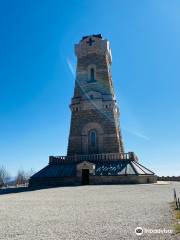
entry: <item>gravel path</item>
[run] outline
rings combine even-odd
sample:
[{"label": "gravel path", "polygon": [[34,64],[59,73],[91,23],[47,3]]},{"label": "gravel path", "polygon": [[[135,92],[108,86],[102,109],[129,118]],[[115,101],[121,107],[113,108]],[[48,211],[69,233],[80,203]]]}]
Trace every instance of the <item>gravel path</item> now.
[{"label": "gravel path", "polygon": [[180,183],[173,183],[164,185],[146,184],[138,185],[119,185],[93,186],[65,187],[25,192],[14,194],[0,195],[0,239],[35,240],[52,240],[56,239],[71,240],[78,240],[85,239],[90,240],[105,239],[118,240],[126,239],[130,240],[139,239],[178,239],[178,237],[171,234],[165,234],[145,233],[141,236],[136,236],[135,231],[136,226],[149,229],[172,229],[172,215],[169,204],[173,199],[173,188],[175,187],[180,196]]}]

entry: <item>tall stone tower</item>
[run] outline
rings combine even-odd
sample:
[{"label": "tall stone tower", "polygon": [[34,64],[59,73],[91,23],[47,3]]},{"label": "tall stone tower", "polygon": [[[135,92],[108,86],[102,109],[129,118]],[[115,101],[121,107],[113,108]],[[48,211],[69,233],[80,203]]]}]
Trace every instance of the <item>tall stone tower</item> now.
[{"label": "tall stone tower", "polygon": [[69,156],[78,155],[108,153],[122,153],[124,152],[119,123],[119,109],[116,102],[111,72],[112,59],[110,46],[108,40],[102,38],[101,34],[83,37],[79,43],[75,45],[75,53],[77,57],[77,64],[75,84],[74,95],[72,99],[70,107],[72,112],[70,131],[67,155]]},{"label": "tall stone tower", "polygon": [[72,113],[67,156],[49,156],[49,164],[31,177],[29,183],[29,187],[77,185],[92,184],[148,183],[152,183],[157,181],[157,177],[153,172],[142,165],[138,162],[138,158],[134,152],[124,152],[119,123],[119,109],[116,103],[111,73],[110,69],[112,61],[111,51],[108,40],[102,39],[102,36],[100,34],[83,37],[79,43],[75,45],[75,51],[77,58],[77,64],[75,85],[74,94],[70,106]]}]

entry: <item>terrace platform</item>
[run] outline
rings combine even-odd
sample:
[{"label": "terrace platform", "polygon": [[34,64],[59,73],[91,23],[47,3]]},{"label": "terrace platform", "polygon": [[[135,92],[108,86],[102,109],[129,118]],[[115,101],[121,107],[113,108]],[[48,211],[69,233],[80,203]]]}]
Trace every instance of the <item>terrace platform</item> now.
[{"label": "terrace platform", "polygon": [[133,152],[127,153],[115,153],[97,154],[87,155],[65,156],[49,156],[49,164],[44,168],[32,176],[30,180],[29,186],[59,186],[76,185],[111,184],[115,184],[148,183],[153,183],[157,181],[157,178],[153,172],[139,163],[138,158]]}]

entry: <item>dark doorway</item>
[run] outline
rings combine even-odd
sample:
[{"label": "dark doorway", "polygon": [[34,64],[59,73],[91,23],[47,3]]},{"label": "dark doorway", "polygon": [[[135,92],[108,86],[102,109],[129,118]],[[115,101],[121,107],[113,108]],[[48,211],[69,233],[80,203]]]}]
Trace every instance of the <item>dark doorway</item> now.
[{"label": "dark doorway", "polygon": [[82,185],[88,185],[89,183],[89,169],[82,169]]}]

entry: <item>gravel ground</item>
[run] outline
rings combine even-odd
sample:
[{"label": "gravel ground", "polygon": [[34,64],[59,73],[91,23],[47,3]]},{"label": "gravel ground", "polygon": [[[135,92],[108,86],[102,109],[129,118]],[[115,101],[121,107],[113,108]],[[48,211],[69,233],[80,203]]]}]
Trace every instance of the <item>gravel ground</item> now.
[{"label": "gravel ground", "polygon": [[139,239],[178,239],[178,235],[169,234],[145,233],[141,236],[136,236],[135,231],[136,226],[148,229],[173,229],[172,222],[172,214],[169,203],[173,200],[173,188],[175,187],[180,196],[180,183],[173,182],[169,184],[117,185],[95,186],[65,187],[25,192],[0,195],[0,239],[37,240],[52,240],[57,239],[70,240],[79,239],[77,240],[86,239],[90,240],[103,239],[119,240],[126,239],[130,240]]}]

